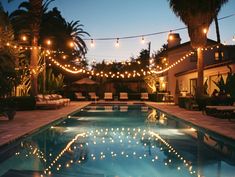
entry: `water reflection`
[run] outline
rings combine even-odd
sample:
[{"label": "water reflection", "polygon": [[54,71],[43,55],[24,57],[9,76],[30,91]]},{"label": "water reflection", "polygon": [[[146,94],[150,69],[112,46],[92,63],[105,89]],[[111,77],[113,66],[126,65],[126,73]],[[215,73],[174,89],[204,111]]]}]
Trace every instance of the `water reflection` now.
[{"label": "water reflection", "polygon": [[[185,176],[226,177],[233,174],[235,170],[235,148],[234,144],[210,133],[204,133],[190,126],[154,109],[145,109],[138,109],[138,114],[142,113],[145,117],[141,123],[134,123],[132,118],[128,119],[132,126],[126,126],[119,124],[104,125],[100,124],[96,125],[85,122],[73,117],[64,121],[57,125],[53,126],[46,130],[32,136],[23,141],[2,160],[0,167],[0,176],[12,168],[16,169],[40,171],[41,175],[47,175],[67,172],[69,173],[92,167],[91,171],[96,168],[109,170],[108,165],[116,163],[122,167],[132,164],[139,166],[144,165],[147,171],[158,172],[164,177],[164,174],[179,176]],[[129,113],[132,109],[126,107],[122,109],[122,116],[130,115],[133,116],[134,114]],[[91,107],[92,110],[110,110],[110,108]],[[21,167],[22,160],[29,167]],[[115,112],[119,115],[121,111],[120,107]],[[121,173],[120,170],[115,172],[115,176]],[[7,166],[14,161],[14,166]],[[130,170],[130,173],[134,172]]]}]

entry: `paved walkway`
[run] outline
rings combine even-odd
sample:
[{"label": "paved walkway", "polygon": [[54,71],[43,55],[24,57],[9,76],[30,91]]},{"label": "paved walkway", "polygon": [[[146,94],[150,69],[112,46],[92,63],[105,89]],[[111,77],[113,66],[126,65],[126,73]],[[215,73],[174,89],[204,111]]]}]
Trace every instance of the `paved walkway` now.
[{"label": "paved walkway", "polygon": [[4,117],[0,117],[0,146],[1,146],[10,142],[18,138],[38,129],[54,121],[66,116],[70,113],[75,111],[80,108],[84,107],[92,102],[86,102],[71,102],[70,105],[59,109],[53,110],[41,110],[25,111],[21,111],[17,112],[14,120],[13,121],[9,121]]},{"label": "paved walkway", "polygon": [[159,104],[152,102],[147,102],[145,103],[156,108],[168,114],[184,120],[184,121],[189,122],[196,126],[201,127],[207,130],[211,131],[216,132],[216,133],[232,139],[235,140],[235,119],[231,119],[231,121],[230,121],[227,119],[221,119],[205,115],[201,114],[203,113],[199,111],[191,111],[184,109],[178,107],[178,106],[168,104],[170,105],[167,105]]}]

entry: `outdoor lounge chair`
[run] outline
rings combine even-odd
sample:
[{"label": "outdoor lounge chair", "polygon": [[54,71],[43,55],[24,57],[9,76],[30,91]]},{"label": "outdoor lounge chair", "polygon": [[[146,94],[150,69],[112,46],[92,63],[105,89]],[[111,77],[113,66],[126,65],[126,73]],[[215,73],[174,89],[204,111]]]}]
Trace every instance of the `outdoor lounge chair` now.
[{"label": "outdoor lounge chair", "polygon": [[235,106],[233,103],[233,106],[206,106],[206,114],[212,116],[214,116],[220,118],[228,118],[228,119],[232,118],[233,114],[234,115],[235,110]]},{"label": "outdoor lounge chair", "polygon": [[147,91],[146,93],[141,93],[141,98],[139,99],[144,100],[148,100],[149,99]]},{"label": "outdoor lounge chair", "polygon": [[128,94],[125,92],[120,92],[120,96],[119,99],[122,100],[128,100]]},{"label": "outdoor lounge chair", "polygon": [[82,94],[81,92],[75,92],[75,96],[77,100],[85,100],[85,98]]},{"label": "outdoor lounge chair", "polygon": [[113,100],[113,96],[112,92],[105,92],[104,95],[104,100]]},{"label": "outdoor lounge chair", "polygon": [[99,98],[96,94],[95,92],[90,92],[88,93],[89,95],[91,100],[95,100],[95,101],[99,99]]}]

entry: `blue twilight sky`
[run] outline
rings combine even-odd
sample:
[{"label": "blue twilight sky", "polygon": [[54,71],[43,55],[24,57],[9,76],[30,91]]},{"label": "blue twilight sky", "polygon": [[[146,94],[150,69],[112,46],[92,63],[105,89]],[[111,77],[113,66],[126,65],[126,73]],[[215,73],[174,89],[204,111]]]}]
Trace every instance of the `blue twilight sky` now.
[{"label": "blue twilight sky", "polygon": [[[57,7],[62,12],[62,16],[68,21],[72,21],[79,20],[84,26],[84,30],[88,32],[92,38],[114,37],[116,38],[126,36],[139,35],[163,31],[184,27],[184,24],[173,13],[169,7],[167,0],[55,0],[55,2],[51,3],[50,7]],[[111,41],[95,41],[95,47],[91,48],[89,40],[87,43],[89,50],[87,56],[89,61],[95,60],[100,62],[102,59],[109,60],[115,60],[119,61],[126,60],[131,57],[136,57],[142,48],[147,48],[147,42],[151,41],[151,51],[157,51],[167,40],[167,33],[165,34],[157,35],[145,38],[145,44],[140,43],[141,38],[134,39],[120,40],[120,48],[115,48],[115,40]],[[232,38],[235,34],[235,15],[234,17],[219,21],[222,42],[226,41],[227,44],[233,44]],[[230,0],[227,4],[223,6],[219,14],[219,18],[231,14],[235,14],[235,0]],[[6,3],[8,0],[0,0],[3,2],[4,8],[10,12],[17,7],[22,0],[16,0],[10,4]],[[208,35],[209,38],[216,40],[214,22],[210,28]],[[183,43],[189,40],[187,30],[179,31]]]}]

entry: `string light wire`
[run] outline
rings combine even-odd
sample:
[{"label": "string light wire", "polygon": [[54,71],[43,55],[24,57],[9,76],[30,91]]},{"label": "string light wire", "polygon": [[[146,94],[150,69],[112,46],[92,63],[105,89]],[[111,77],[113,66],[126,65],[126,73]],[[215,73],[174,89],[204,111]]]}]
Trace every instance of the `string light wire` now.
[{"label": "string light wire", "polygon": [[[170,30],[161,31],[152,33],[144,34],[136,35],[128,36],[118,37],[119,40],[125,39],[140,38],[151,36],[153,36],[163,34],[170,33],[183,30],[187,29],[187,27],[179,27],[181,28],[177,28]],[[102,41],[115,40],[118,38],[116,37],[104,37],[100,38],[92,38],[92,39],[98,41]],[[234,15],[235,17],[235,13],[219,18],[218,19],[219,21],[222,20],[233,17]],[[90,40],[88,41],[92,40],[89,38],[85,38],[82,40]]]}]

